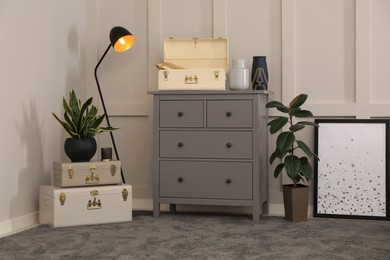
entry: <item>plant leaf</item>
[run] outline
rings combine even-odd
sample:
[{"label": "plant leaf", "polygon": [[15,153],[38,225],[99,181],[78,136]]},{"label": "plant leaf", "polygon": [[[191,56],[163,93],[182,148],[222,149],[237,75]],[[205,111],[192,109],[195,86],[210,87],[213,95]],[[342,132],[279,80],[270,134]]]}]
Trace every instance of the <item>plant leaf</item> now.
[{"label": "plant leaf", "polygon": [[69,105],[72,111],[74,111],[74,113],[78,115],[80,113],[79,102],[75,93],[73,89],[70,93],[69,101]]},{"label": "plant leaf", "polygon": [[297,156],[293,155],[287,155],[284,160],[284,161],[286,172],[290,179],[295,180],[300,180],[299,172],[300,168],[300,160]]},{"label": "plant leaf", "polygon": [[306,121],[300,121],[295,124],[305,125],[308,125],[318,127],[318,124],[314,122]]},{"label": "plant leaf", "polygon": [[290,131],[295,132],[296,132],[306,127],[304,125],[296,124],[294,125],[292,125],[289,129]]},{"label": "plant leaf", "polygon": [[275,151],[271,154],[270,159],[270,164],[274,164],[273,163],[276,158],[278,158],[279,154],[277,151]]},{"label": "plant leaf", "polygon": [[313,116],[312,112],[311,112],[307,110],[297,110],[295,111],[294,111],[292,115],[296,117],[313,117]]},{"label": "plant leaf", "polygon": [[72,109],[68,104],[65,99],[64,97],[63,99],[63,108],[65,113],[69,114],[70,117],[73,122],[76,122],[77,117]]},{"label": "plant leaf", "polygon": [[302,150],[308,157],[312,157],[313,156],[313,152],[311,150],[304,142],[300,140],[296,140],[298,147],[302,149]]},{"label": "plant leaf", "polygon": [[300,160],[300,172],[305,176],[307,180],[312,180],[314,177],[313,169],[310,164],[307,157],[301,157]]},{"label": "plant leaf", "polygon": [[285,165],[283,164],[285,163],[280,163],[275,169],[274,173],[274,177],[277,178],[283,169]]},{"label": "plant leaf", "polygon": [[279,153],[285,153],[293,149],[293,145],[295,141],[295,135],[291,132],[282,132],[278,137],[276,141],[276,151]]},{"label": "plant leaf", "polygon": [[265,107],[268,108],[275,108],[280,111],[284,113],[288,113],[289,110],[288,107],[287,107],[280,102],[278,101],[271,101],[267,103]]},{"label": "plant leaf", "polygon": [[116,128],[109,126],[111,127],[100,127],[99,130],[101,130],[103,132],[108,132],[120,129],[121,128]]},{"label": "plant leaf", "polygon": [[270,126],[270,128],[269,130],[271,134],[273,134],[277,132],[285,126],[288,122],[288,118],[286,117],[279,117],[274,119],[268,123],[268,126]]},{"label": "plant leaf", "polygon": [[57,117],[57,114],[56,116],[53,112],[52,114],[55,118],[61,125],[64,129],[66,133],[67,133],[69,137],[73,138],[73,134],[68,124]]},{"label": "plant leaf", "polygon": [[297,96],[290,102],[289,107],[293,109],[298,108],[303,104],[304,104],[308,96],[309,95],[303,94],[301,94]]}]

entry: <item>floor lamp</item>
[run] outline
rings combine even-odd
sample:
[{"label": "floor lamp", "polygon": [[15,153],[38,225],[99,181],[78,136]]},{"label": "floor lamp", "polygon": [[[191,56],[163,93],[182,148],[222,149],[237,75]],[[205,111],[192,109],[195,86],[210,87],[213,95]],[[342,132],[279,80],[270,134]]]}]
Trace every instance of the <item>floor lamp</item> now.
[{"label": "floor lamp", "polygon": [[[102,61],[111,47],[117,52],[125,52],[133,46],[135,40],[132,34],[126,29],[119,26],[117,26],[112,28],[109,35],[110,41],[109,45],[97,64],[94,71],[95,78],[97,85],[98,90],[104,112],[106,116],[108,127],[111,127],[108,114],[106,108],[97,75],[97,70]],[[109,131],[112,142],[116,158],[120,161],[119,157],[114,137],[112,132]],[[122,182],[125,183],[125,180],[122,168],[121,166],[121,174]]]}]

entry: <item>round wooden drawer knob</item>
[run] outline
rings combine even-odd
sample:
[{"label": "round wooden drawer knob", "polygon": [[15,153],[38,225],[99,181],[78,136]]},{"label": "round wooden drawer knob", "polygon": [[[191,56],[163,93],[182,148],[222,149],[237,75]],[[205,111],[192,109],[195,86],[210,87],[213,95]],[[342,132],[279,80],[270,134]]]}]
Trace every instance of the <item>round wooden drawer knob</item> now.
[{"label": "round wooden drawer knob", "polygon": [[181,111],[179,113],[178,111],[178,116],[181,117],[185,114]]},{"label": "round wooden drawer knob", "polygon": [[227,148],[231,148],[232,146],[232,144],[231,143],[227,143],[226,146]]},{"label": "round wooden drawer knob", "polygon": [[229,110],[226,114],[227,117],[230,117],[232,114]]},{"label": "round wooden drawer knob", "polygon": [[226,178],[226,183],[229,184],[233,181],[231,180],[233,179],[229,178],[227,180]]}]

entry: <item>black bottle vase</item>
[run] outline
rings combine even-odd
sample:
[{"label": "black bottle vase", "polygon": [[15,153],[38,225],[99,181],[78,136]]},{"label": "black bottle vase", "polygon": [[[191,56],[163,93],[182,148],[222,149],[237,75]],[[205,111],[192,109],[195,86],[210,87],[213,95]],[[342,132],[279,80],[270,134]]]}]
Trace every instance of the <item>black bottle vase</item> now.
[{"label": "black bottle vase", "polygon": [[267,65],[266,56],[255,56],[253,57],[252,70],[251,76],[252,88],[254,90],[267,90],[268,88],[268,80],[269,78]]}]

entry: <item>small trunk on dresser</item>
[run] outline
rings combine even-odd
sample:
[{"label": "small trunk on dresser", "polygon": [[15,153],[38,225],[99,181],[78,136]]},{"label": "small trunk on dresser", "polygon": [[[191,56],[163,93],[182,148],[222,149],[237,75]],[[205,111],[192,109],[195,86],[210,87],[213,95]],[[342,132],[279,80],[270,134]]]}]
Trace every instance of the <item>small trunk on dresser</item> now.
[{"label": "small trunk on dresser", "polygon": [[286,220],[294,222],[307,221],[308,210],[309,192],[309,187],[301,184],[297,184],[295,188],[293,184],[289,185],[283,185],[283,194],[285,214],[285,218]]}]

